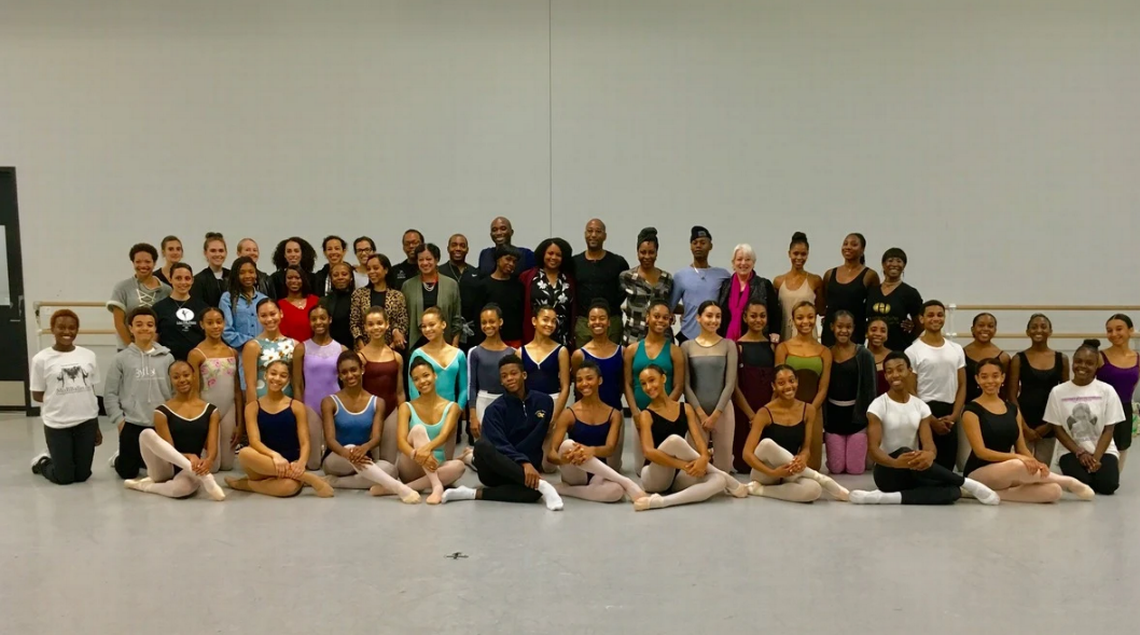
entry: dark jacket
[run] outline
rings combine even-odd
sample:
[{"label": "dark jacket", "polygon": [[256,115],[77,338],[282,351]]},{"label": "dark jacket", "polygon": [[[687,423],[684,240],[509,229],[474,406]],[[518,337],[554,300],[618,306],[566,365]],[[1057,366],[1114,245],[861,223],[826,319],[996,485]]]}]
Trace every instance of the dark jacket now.
[{"label": "dark jacket", "polygon": [[[748,283],[749,303],[758,303],[766,305],[768,316],[768,322],[765,330],[768,335],[781,333],[783,317],[778,295],[771,281],[754,272]],[[729,301],[731,285],[736,284],[737,277],[734,273],[722,283],[717,296],[717,303],[720,307],[722,312],[721,324],[718,333],[724,338],[727,334],[730,320],[740,320],[742,324],[742,332],[747,332],[747,327],[743,325],[744,315],[732,315],[730,310]]]},{"label": "dark jacket", "polygon": [[230,273],[230,269],[222,268],[223,277],[218,280],[210,268],[206,267],[194,275],[194,281],[190,292],[190,296],[201,298],[208,306],[215,307],[219,306],[221,295],[228,290],[228,280]]},{"label": "dark jacket", "polygon": [[520,464],[529,463],[537,468],[541,465],[543,454],[542,446],[553,416],[554,403],[549,395],[535,391],[528,391],[523,401],[511,394],[504,394],[498,398],[486,409],[482,423],[482,437],[491,443],[499,452]]}]

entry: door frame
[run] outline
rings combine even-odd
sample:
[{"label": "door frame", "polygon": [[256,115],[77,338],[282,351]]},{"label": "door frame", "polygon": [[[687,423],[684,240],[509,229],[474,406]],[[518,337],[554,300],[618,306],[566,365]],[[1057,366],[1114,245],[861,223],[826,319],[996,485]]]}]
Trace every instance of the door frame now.
[{"label": "door frame", "polygon": [[24,406],[0,406],[1,411],[22,411],[29,416],[33,416],[40,409],[32,407],[30,388],[28,341],[28,315],[24,281],[21,242],[18,188],[18,181],[15,167],[0,166],[0,174],[12,179],[12,197],[10,202],[13,216],[10,223],[5,223],[7,228],[6,232],[9,284],[16,312],[20,320],[20,332],[19,337],[24,352],[21,375],[24,386]]}]

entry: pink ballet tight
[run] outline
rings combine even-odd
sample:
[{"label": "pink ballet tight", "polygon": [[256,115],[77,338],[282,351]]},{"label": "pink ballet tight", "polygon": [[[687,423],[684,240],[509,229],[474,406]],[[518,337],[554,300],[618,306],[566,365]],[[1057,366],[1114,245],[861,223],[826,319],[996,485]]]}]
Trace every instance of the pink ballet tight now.
[{"label": "pink ballet tight", "polygon": [[830,474],[863,474],[866,468],[868,447],[867,437],[865,430],[849,435],[844,435],[825,433],[824,440],[826,447],[826,464]]},{"label": "pink ballet tight", "polygon": [[[619,502],[627,493],[633,501],[646,495],[639,486],[629,478],[622,475],[598,458],[592,458],[579,465],[565,464],[560,466],[562,481],[556,488],[560,495],[598,502]],[[567,452],[577,444],[573,440],[565,439],[560,447],[560,452]],[[592,474],[594,478],[588,478]]]}]

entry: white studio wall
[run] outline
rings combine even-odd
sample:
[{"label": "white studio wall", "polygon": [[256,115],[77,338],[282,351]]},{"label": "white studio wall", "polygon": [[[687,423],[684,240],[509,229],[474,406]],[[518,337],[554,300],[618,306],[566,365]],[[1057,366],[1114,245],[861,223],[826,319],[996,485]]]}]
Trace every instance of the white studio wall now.
[{"label": "white studio wall", "polygon": [[517,243],[530,246],[552,233],[581,248],[583,223],[596,215],[608,221],[611,247],[632,259],[636,232],[649,224],[661,230],[661,266],[674,270],[688,263],[687,231],[694,222],[708,226],[716,238],[715,264],[726,265],[732,245],[748,241],[758,251],[758,270],[772,277],[787,270],[787,242],[793,230],[807,231],[814,249],[809,268],[819,273],[839,262],[838,245],[849,230],[867,235],[869,265],[889,246],[903,246],[912,257],[907,277],[928,296],[973,303],[1135,303],[1140,195],[1140,4],[1129,0],[828,1],[800,3],[771,0],[481,0],[416,2],[261,0],[239,2],[0,0],[0,164],[18,168],[28,300],[102,300],[129,271],[128,245],[172,233],[183,238],[190,263],[199,267],[201,237],[206,230],[223,230],[233,249],[244,234],[259,240],[264,261],[283,236],[370,235],[396,260],[401,231],[414,225],[439,244],[457,230],[470,236],[473,252],[486,245],[489,220],[500,213],[515,220]]}]

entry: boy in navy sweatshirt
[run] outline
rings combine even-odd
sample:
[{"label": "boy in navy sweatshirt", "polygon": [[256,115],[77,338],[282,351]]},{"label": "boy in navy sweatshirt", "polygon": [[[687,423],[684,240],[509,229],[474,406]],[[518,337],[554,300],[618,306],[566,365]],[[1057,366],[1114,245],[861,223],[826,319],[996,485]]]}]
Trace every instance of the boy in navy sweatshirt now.
[{"label": "boy in navy sweatshirt", "polygon": [[474,500],[531,503],[542,499],[549,510],[560,511],[564,503],[553,485],[541,478],[536,466],[541,465],[543,446],[549,427],[554,405],[550,396],[540,392],[527,392],[525,384],[526,376],[522,360],[515,354],[504,356],[499,362],[500,378],[505,393],[487,408],[482,422],[481,437],[475,444],[473,462],[483,487],[478,489],[459,487],[445,491],[443,501]]}]

